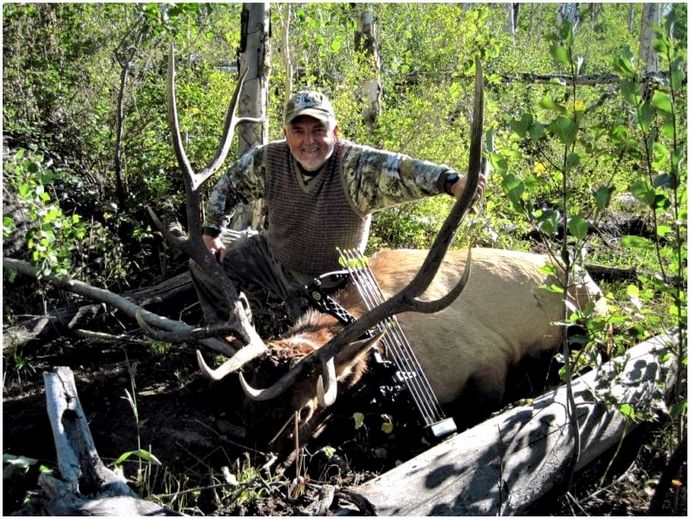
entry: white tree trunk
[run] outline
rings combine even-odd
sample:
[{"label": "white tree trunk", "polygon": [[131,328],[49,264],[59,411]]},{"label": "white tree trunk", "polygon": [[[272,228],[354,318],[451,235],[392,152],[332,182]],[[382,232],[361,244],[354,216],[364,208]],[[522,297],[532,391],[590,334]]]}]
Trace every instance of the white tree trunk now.
[{"label": "white tree trunk", "polygon": [[293,69],[290,48],[290,31],[292,12],[292,7],[290,3],[279,4],[280,13],[281,27],[280,31],[281,49],[281,56],[285,72],[284,102],[285,106],[290,97],[293,93]]},{"label": "white tree trunk", "polygon": [[628,23],[628,31],[630,32],[633,30],[634,18],[635,5],[631,3],[631,4],[628,5],[628,19],[627,17]]},{"label": "white tree trunk", "polygon": [[507,14],[506,31],[512,36],[516,35],[517,29],[520,4],[516,3],[506,3]]},{"label": "white tree trunk", "polygon": [[572,26],[574,33],[576,29],[579,22],[580,16],[578,7],[577,3],[561,3],[558,8],[556,20],[559,25],[564,21],[568,21]]},{"label": "white tree trunk", "polygon": [[39,483],[45,498],[42,502],[45,512],[51,515],[105,515],[128,516],[161,515],[180,515],[165,509],[154,503],[141,499],[127,485],[125,480],[104,465],[98,454],[90,432],[87,420],[79,400],[73,374],[69,367],[55,367],[52,372],[44,372],[47,409],[55,443],[59,475],[40,474]]},{"label": "white tree trunk", "polygon": [[[238,116],[257,117],[266,117],[267,111],[267,96],[270,68],[270,44],[269,35],[270,15],[269,4],[265,2],[244,4],[242,12],[242,29],[240,55],[240,74],[246,73],[246,78],[238,109]],[[262,123],[244,123],[238,126],[238,133],[240,141],[240,153],[258,144],[265,144],[268,139],[268,124],[266,120]]]},{"label": "white tree trunk", "polygon": [[[240,52],[240,76],[246,72],[244,87],[239,101],[238,116],[255,117],[264,117],[264,123],[243,123],[237,128],[240,155],[253,146],[268,143],[267,98],[270,68],[270,40],[269,36],[270,20],[269,2],[259,2],[243,4]],[[263,215],[263,200],[256,200],[247,205],[242,204],[238,205],[229,225],[230,229],[241,230],[249,227],[260,228]]]},{"label": "white tree trunk", "polygon": [[366,4],[357,4],[359,26],[355,34],[355,49],[360,52],[368,66],[365,68],[369,73],[368,77],[363,78],[358,91],[358,97],[363,104],[362,117],[370,132],[375,128],[376,122],[381,110],[382,92],[380,77],[381,62],[378,50],[378,41],[375,17],[371,6]]},{"label": "white tree trunk", "polygon": [[656,3],[645,3],[642,10],[641,31],[639,53],[639,59],[645,73],[657,72],[659,69],[659,60],[658,55],[653,46],[655,35],[652,26],[659,24],[661,19],[661,10],[662,4]]}]

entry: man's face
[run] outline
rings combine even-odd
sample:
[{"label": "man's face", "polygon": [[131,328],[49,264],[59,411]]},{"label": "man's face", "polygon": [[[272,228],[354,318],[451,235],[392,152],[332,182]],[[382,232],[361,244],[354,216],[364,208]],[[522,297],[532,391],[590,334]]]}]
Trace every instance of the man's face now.
[{"label": "man's face", "polygon": [[325,122],[307,115],[298,117],[286,125],[284,131],[286,139],[292,154],[306,171],[316,171],[322,167],[332,154],[335,146],[337,131],[337,127],[334,122]]}]

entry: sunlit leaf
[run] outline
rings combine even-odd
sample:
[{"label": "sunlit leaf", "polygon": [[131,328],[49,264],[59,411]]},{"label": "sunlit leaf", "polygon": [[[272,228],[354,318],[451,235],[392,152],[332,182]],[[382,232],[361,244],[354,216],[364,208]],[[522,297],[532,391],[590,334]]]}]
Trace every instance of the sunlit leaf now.
[{"label": "sunlit leaf", "polygon": [[559,116],[549,125],[549,129],[558,137],[560,141],[567,145],[569,145],[575,142],[577,128],[574,122],[571,118],[564,116]]},{"label": "sunlit leaf", "polygon": [[652,105],[658,110],[667,113],[672,113],[673,109],[672,102],[670,96],[666,93],[658,90],[653,93],[652,99]]},{"label": "sunlit leaf", "polygon": [[570,232],[574,237],[578,239],[582,239],[587,236],[588,230],[588,221],[578,215],[577,215],[570,218],[568,226]]},{"label": "sunlit leaf", "polygon": [[599,186],[594,194],[596,202],[597,209],[602,210],[606,209],[609,206],[613,189],[613,188],[606,186]]},{"label": "sunlit leaf", "polygon": [[364,419],[365,419],[364,415],[360,412],[356,412],[354,413],[353,413],[352,417],[354,421],[354,426],[355,430],[357,430],[361,428],[364,424]]}]

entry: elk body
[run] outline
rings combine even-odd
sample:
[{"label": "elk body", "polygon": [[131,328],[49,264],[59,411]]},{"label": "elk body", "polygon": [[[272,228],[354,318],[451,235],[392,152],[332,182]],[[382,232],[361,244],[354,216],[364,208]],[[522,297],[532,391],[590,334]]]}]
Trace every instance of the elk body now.
[{"label": "elk body", "polygon": [[[398,319],[440,404],[449,404],[464,395],[476,410],[491,411],[503,403],[508,369],[525,359],[556,350],[561,343],[564,327],[553,324],[563,319],[563,295],[543,288],[558,281],[545,274],[543,267],[551,261],[544,255],[496,249],[478,248],[472,250],[472,274],[460,297],[440,312],[429,314],[409,312],[399,314]],[[286,369],[300,359],[316,352],[333,338],[342,327],[332,316],[310,310],[298,320],[286,337],[269,343],[266,355],[271,361],[257,363],[252,385],[264,385],[275,376],[275,370]],[[429,252],[425,250],[384,250],[370,259],[369,265],[386,298],[396,294],[414,278]],[[376,344],[375,339],[343,346],[335,356],[335,370],[340,389],[354,385],[366,370],[370,358],[365,349]],[[318,407],[317,370],[306,374],[285,390],[292,410],[300,411],[301,423],[306,424]],[[447,253],[438,273],[424,293],[423,298],[438,299],[452,288],[465,268],[466,251],[452,251]],[[604,314],[607,306],[599,288],[589,276],[582,272],[577,283],[569,291],[569,301],[579,308],[592,303],[596,313]],[[357,318],[365,311],[355,286],[347,286],[334,298]],[[265,399],[265,392],[243,383],[250,398]],[[202,366],[212,377],[213,372]],[[264,391],[273,393],[273,387]],[[273,375],[261,370],[273,371]]]}]

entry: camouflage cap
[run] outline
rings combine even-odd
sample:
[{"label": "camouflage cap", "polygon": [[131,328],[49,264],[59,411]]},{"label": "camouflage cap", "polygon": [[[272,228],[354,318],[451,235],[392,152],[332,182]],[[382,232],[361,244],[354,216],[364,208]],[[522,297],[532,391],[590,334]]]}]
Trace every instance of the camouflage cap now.
[{"label": "camouflage cap", "polygon": [[314,91],[308,91],[304,90],[297,93],[290,98],[286,106],[284,121],[286,125],[296,118],[302,115],[307,115],[318,119],[324,122],[335,121],[335,116],[333,106],[325,95]]}]

